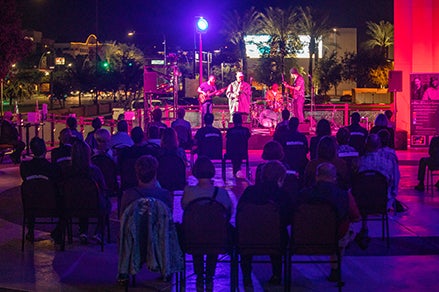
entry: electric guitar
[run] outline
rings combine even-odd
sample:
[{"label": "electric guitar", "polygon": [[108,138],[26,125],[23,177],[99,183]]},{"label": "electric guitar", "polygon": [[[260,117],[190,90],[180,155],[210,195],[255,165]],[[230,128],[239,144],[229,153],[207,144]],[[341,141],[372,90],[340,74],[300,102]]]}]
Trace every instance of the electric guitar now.
[{"label": "electric guitar", "polygon": [[224,92],[227,88],[228,87],[224,87],[224,88],[217,90],[216,91],[205,94],[200,93],[199,96],[199,103],[202,104],[208,100],[210,100],[212,96],[216,95],[220,95],[220,94],[224,93]]}]

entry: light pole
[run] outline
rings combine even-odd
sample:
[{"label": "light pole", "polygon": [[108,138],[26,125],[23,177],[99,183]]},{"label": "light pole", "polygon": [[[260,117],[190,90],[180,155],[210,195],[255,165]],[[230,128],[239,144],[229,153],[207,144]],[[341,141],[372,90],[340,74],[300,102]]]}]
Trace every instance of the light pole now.
[{"label": "light pole", "polygon": [[198,19],[196,23],[196,29],[199,34],[199,84],[201,85],[203,81],[203,73],[202,54],[202,34],[206,32],[208,28],[208,23],[206,19],[202,17],[198,17]]}]

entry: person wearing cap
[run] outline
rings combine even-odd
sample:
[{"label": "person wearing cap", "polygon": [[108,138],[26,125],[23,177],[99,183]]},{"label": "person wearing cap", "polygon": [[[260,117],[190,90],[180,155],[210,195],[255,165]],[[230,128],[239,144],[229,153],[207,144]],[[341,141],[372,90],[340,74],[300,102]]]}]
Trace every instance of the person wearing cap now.
[{"label": "person wearing cap", "polygon": [[293,68],[290,70],[291,78],[292,79],[294,84],[290,85],[286,82],[282,82],[284,86],[289,89],[293,99],[293,110],[294,116],[298,118],[300,122],[304,122],[303,108],[305,100],[305,82],[303,77],[301,76],[296,68]]},{"label": "person wearing cap", "polygon": [[429,100],[427,101],[434,100],[439,100],[439,84],[438,77],[434,76],[430,78],[430,82],[429,86],[424,93],[423,96],[422,100]]},{"label": "person wearing cap", "polygon": [[226,95],[228,99],[229,103],[230,118],[230,122],[232,122],[234,112],[238,112],[248,116],[250,112],[251,90],[251,85],[244,81],[244,74],[241,72],[236,72],[236,80],[230,84],[227,88]]}]

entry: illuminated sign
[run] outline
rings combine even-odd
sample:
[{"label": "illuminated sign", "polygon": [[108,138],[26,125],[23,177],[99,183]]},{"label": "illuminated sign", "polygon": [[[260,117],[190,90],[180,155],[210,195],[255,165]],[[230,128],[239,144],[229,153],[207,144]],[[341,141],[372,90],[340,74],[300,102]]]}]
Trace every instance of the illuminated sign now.
[{"label": "illuminated sign", "polygon": [[163,65],[165,64],[164,60],[151,60],[151,65]]},{"label": "illuminated sign", "polygon": [[55,60],[55,65],[65,65],[65,58],[63,57],[56,57]]},{"label": "illuminated sign", "polygon": [[[265,53],[269,53],[270,49],[270,43],[271,37],[268,35],[248,35],[244,37],[247,57],[252,58],[259,58]],[[296,58],[309,58],[309,52],[308,48],[309,44],[309,36],[303,35],[299,35],[299,38],[302,44],[302,49],[296,52]],[[323,45],[321,39],[318,43],[318,48],[319,56],[321,59],[323,52]]]}]

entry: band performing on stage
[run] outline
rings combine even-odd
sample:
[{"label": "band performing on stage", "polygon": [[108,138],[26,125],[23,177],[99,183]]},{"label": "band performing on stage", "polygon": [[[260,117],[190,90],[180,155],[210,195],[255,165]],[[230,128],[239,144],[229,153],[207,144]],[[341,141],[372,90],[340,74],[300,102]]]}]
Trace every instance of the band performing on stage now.
[{"label": "band performing on stage", "polygon": [[218,90],[216,86],[216,79],[214,75],[210,75],[207,81],[202,83],[197,89],[202,118],[207,113],[213,113],[213,106],[212,97],[221,95],[225,90],[228,103],[230,122],[232,122],[233,113],[242,113],[244,122],[250,122],[255,126],[260,126],[264,128],[274,128],[281,119],[281,114],[282,110],[287,109],[302,122],[304,121],[303,108],[305,97],[305,83],[304,79],[296,68],[290,69],[291,80],[291,84],[283,80],[282,84],[286,90],[283,95],[279,83],[274,83],[269,86],[262,100],[252,101],[252,85],[244,81],[244,74],[240,71],[236,73],[236,80],[231,83],[226,87]]}]

